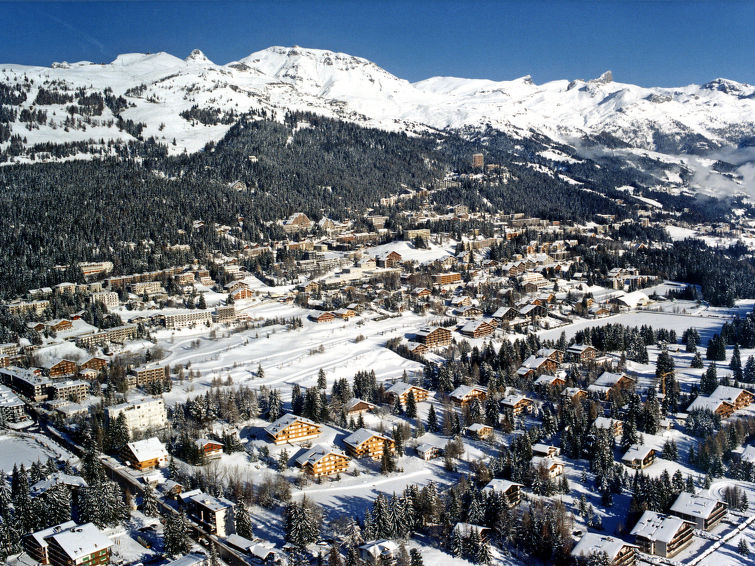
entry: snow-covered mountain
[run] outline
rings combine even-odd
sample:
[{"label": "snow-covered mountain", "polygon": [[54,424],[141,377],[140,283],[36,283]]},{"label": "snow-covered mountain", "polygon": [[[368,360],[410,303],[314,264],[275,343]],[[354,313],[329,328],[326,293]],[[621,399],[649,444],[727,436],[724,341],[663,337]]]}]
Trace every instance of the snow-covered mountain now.
[{"label": "snow-covered mountain", "polygon": [[[237,115],[251,111],[280,119],[287,110],[309,111],[370,126],[414,133],[441,129],[476,130],[491,127],[521,137],[540,134],[575,147],[578,153],[593,157],[610,152],[634,163],[642,157],[669,164],[663,182],[682,184],[682,177],[703,188],[708,184],[732,193],[755,183],[751,161],[755,152],[755,87],[724,79],[676,88],[647,88],[613,81],[610,71],[593,80],[559,80],[537,85],[528,76],[509,81],[435,77],[414,83],[401,79],[365,59],[341,53],[297,47],[271,47],[225,65],[214,64],[198,49],[183,59],[165,53],[120,55],[110,64],[54,63],[50,68],[0,64],[0,102],[17,107],[4,136],[19,134],[26,148],[42,142],[103,142],[153,137],[168,144],[171,152],[198,151],[208,142],[221,139]],[[108,104],[98,112],[78,104],[81,96],[110,93],[125,100],[118,104]],[[23,160],[22,141],[16,141],[16,160]],[[1,137],[0,149],[7,149],[12,141]],[[44,119],[30,111],[44,111]],[[123,126],[129,119],[137,128]]]}]

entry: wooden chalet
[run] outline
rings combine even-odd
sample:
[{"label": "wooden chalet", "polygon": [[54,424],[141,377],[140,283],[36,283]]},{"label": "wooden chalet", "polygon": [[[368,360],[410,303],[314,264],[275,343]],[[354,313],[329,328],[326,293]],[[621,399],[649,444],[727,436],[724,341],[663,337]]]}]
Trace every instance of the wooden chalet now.
[{"label": "wooden chalet", "polygon": [[209,459],[221,458],[223,452],[224,444],[216,440],[203,438],[195,441],[197,448],[204,458]]},{"label": "wooden chalet", "polygon": [[282,416],[264,429],[276,445],[297,442],[301,442],[317,438],[321,433],[322,429],[321,425],[303,417],[289,413]]},{"label": "wooden chalet", "polygon": [[478,318],[482,316],[483,312],[480,308],[473,305],[463,306],[455,309],[455,314],[461,317],[468,318]]},{"label": "wooden chalet", "polygon": [[418,457],[426,461],[428,461],[438,457],[442,455],[444,451],[443,449],[437,446],[428,443],[424,443],[417,446],[416,450]]},{"label": "wooden chalet", "polygon": [[124,449],[123,456],[133,467],[141,471],[165,466],[168,463],[169,455],[163,443],[156,437],[152,437],[146,439],[128,443]]},{"label": "wooden chalet", "polygon": [[553,348],[541,348],[536,352],[535,356],[542,358],[547,358],[552,360],[558,364],[562,363],[564,359],[564,352],[561,350]]},{"label": "wooden chalet", "polygon": [[588,392],[596,394],[608,399],[612,389],[629,389],[633,387],[635,383],[634,379],[622,373],[616,373],[605,371],[598,377],[594,383],[588,386]]},{"label": "wooden chalet", "polygon": [[82,363],[79,367],[80,370],[91,369],[99,372],[107,367],[108,363],[107,359],[96,357],[92,357]]},{"label": "wooden chalet", "polygon": [[600,416],[594,420],[593,425],[598,429],[610,429],[614,437],[621,437],[623,433],[623,423],[622,421]]},{"label": "wooden chalet", "polygon": [[540,387],[544,388],[551,387],[564,387],[566,384],[566,379],[562,376],[556,376],[547,374],[543,374],[535,380],[534,385]]},{"label": "wooden chalet", "polygon": [[406,405],[410,393],[414,395],[415,402],[423,402],[428,398],[430,391],[421,387],[403,382],[396,382],[385,392],[393,401],[397,396],[402,404],[402,405]]},{"label": "wooden chalet", "polygon": [[61,360],[44,366],[45,374],[49,377],[55,378],[56,377],[72,376],[76,374],[78,370],[76,362],[62,358]]},{"label": "wooden chalet", "polygon": [[415,288],[412,292],[413,295],[418,299],[430,297],[432,293],[429,289],[425,288]]},{"label": "wooden chalet", "polygon": [[523,486],[522,484],[503,479],[492,479],[483,489],[484,492],[490,492],[504,495],[509,508],[512,508],[519,504],[521,497],[520,490]]},{"label": "wooden chalet", "polygon": [[351,458],[341,452],[322,445],[317,445],[305,452],[296,459],[296,463],[301,467],[304,472],[311,476],[315,477],[328,476],[345,472],[348,468]]},{"label": "wooden chalet", "polygon": [[343,320],[348,320],[356,316],[357,314],[356,312],[348,308],[340,308],[332,312],[334,316]]},{"label": "wooden chalet", "polygon": [[716,399],[709,397],[697,396],[687,409],[688,412],[699,410],[705,410],[716,414],[723,418],[727,418],[734,414],[736,410],[735,405],[728,401],[721,399]]},{"label": "wooden chalet", "polygon": [[733,387],[720,385],[711,393],[710,398],[727,402],[734,406],[735,411],[742,409],[750,405],[755,399],[755,395],[749,391],[744,389]]},{"label": "wooden chalet", "polygon": [[409,342],[405,344],[407,348],[412,354],[419,356],[424,356],[429,352],[428,347],[421,343],[417,342]]},{"label": "wooden chalet", "polygon": [[492,427],[488,425],[480,423],[474,423],[466,428],[467,435],[473,438],[480,440],[486,440],[492,438],[494,432]]},{"label": "wooden chalet", "polygon": [[481,320],[471,321],[462,326],[459,332],[463,335],[472,338],[483,338],[491,335],[495,332],[495,327],[487,321]]},{"label": "wooden chalet", "polygon": [[377,407],[376,405],[364,400],[356,398],[353,398],[346,403],[344,407],[345,412],[348,417],[352,417],[357,416],[364,413],[373,411]]},{"label": "wooden chalet", "polygon": [[542,443],[537,443],[532,446],[532,451],[533,455],[548,457],[553,458],[560,455],[561,451],[559,447],[554,446]]},{"label": "wooden chalet", "polygon": [[710,531],[720,523],[725,517],[727,513],[727,507],[726,503],[720,501],[706,496],[693,494],[686,492],[681,492],[670,508],[670,513],[679,517],[684,520],[694,524],[696,529]]},{"label": "wooden chalet", "polygon": [[645,511],[631,532],[641,552],[668,558],[675,556],[692,542],[693,534],[693,524],[678,517],[662,514],[652,511]]},{"label": "wooden chalet", "polygon": [[596,357],[597,353],[597,349],[590,345],[586,345],[576,345],[570,346],[567,350],[567,356],[570,360],[582,363],[588,362]]},{"label": "wooden chalet", "polygon": [[315,322],[318,323],[332,322],[335,318],[335,315],[331,312],[322,312],[314,315],[310,315],[309,319]]},{"label": "wooden chalet", "polygon": [[519,312],[515,309],[511,307],[500,307],[491,317],[502,322],[506,321],[510,321],[515,319],[519,317]]},{"label": "wooden chalet", "polygon": [[564,462],[556,458],[549,456],[533,456],[531,460],[531,466],[537,470],[542,466],[551,480],[564,474]]},{"label": "wooden chalet", "polygon": [[393,439],[377,432],[365,428],[361,428],[356,431],[345,438],[344,443],[346,447],[347,454],[353,458],[369,457],[374,460],[378,460],[382,458],[385,447],[388,446],[392,453],[395,446]]},{"label": "wooden chalet", "polygon": [[478,399],[480,402],[484,402],[487,396],[487,388],[479,385],[469,386],[465,385],[461,385],[451,392],[449,396],[452,402],[459,406],[464,407],[472,403],[474,399]]},{"label": "wooden chalet", "polygon": [[376,257],[376,264],[378,267],[389,268],[394,267],[398,265],[402,262],[402,257],[399,253],[394,250],[381,254]]},{"label": "wooden chalet", "polygon": [[429,348],[441,347],[450,345],[452,334],[449,329],[442,327],[425,327],[417,331],[415,335],[415,340]]},{"label": "wooden chalet", "polygon": [[588,394],[585,390],[577,387],[567,387],[562,391],[561,395],[568,398],[573,402],[578,402],[582,400],[587,398]]},{"label": "wooden chalet", "polygon": [[450,272],[446,273],[434,274],[432,276],[433,284],[441,286],[456,283],[460,283],[462,280],[461,273],[455,272]]},{"label": "wooden chalet", "polygon": [[535,405],[534,401],[523,395],[513,394],[506,397],[500,401],[501,409],[511,411],[514,416],[519,416],[522,414],[531,412]]},{"label": "wooden chalet", "polygon": [[601,534],[587,532],[579,541],[571,551],[571,555],[578,560],[582,560],[587,559],[599,553],[604,553],[607,557],[609,566],[635,566],[637,559],[637,546],[628,543],[618,538]]},{"label": "wooden chalet", "polygon": [[632,445],[625,453],[622,459],[622,463],[633,469],[643,469],[653,464],[655,460],[656,453],[655,449],[642,445]]}]

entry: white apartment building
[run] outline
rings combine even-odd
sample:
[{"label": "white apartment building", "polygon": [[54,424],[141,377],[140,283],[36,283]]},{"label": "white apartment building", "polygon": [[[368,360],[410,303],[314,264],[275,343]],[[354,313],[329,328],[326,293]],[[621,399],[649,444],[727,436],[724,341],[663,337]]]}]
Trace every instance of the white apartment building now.
[{"label": "white apartment building", "polygon": [[124,414],[126,425],[130,434],[136,431],[143,431],[148,429],[161,428],[167,425],[167,414],[164,402],[161,397],[152,397],[108,407],[105,408],[105,415],[107,419],[117,419],[120,414]]},{"label": "white apartment building", "polygon": [[91,294],[92,302],[102,302],[106,306],[108,310],[118,307],[119,303],[119,298],[118,293],[112,292],[98,292]]},{"label": "white apartment building", "polygon": [[165,315],[165,324],[166,328],[171,329],[182,328],[201,324],[212,323],[212,313],[208,310],[195,310],[177,314],[169,314]]}]

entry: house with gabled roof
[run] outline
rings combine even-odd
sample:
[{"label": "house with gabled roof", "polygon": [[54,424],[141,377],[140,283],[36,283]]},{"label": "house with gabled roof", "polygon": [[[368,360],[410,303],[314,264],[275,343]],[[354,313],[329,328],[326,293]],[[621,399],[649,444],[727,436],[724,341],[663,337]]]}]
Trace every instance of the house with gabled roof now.
[{"label": "house with gabled roof", "polygon": [[595,358],[597,354],[597,349],[590,345],[584,344],[579,345],[572,345],[567,350],[567,357],[572,360],[584,363]]},{"label": "house with gabled roof", "polygon": [[694,524],[697,529],[709,531],[719,524],[725,517],[727,513],[727,505],[719,500],[701,495],[681,492],[670,508],[670,513]]},{"label": "house with gabled roof", "polygon": [[544,387],[562,387],[566,385],[566,381],[563,376],[559,376],[547,374],[543,374],[536,379],[534,383],[535,386]]},{"label": "house with gabled roof", "polygon": [[469,385],[461,385],[451,392],[449,396],[452,402],[462,407],[466,406],[473,402],[474,399],[479,399],[481,403],[486,399],[488,391],[486,387],[479,385],[467,386]]},{"label": "house with gabled roof", "polygon": [[140,470],[152,469],[165,466],[168,463],[169,455],[165,446],[157,437],[153,437],[128,443],[124,449],[123,456],[134,467]]},{"label": "house with gabled roof", "polygon": [[303,417],[291,413],[287,413],[266,427],[264,429],[276,445],[295,442],[301,442],[316,438],[321,434],[322,430],[321,425]]},{"label": "house with gabled roof", "polygon": [[612,389],[628,389],[634,386],[635,380],[623,373],[616,373],[605,371],[596,379],[596,381],[588,387],[588,392],[597,394],[607,398]]},{"label": "house with gabled roof", "polygon": [[316,445],[296,458],[296,462],[302,469],[307,474],[314,477],[318,477],[332,475],[344,472],[347,470],[351,459],[345,454],[332,448],[321,445]]},{"label": "house with gabled roof", "polygon": [[653,464],[655,459],[656,452],[655,449],[645,445],[631,445],[622,458],[622,463],[633,469],[643,469]]},{"label": "house with gabled roof", "polygon": [[509,508],[515,507],[520,501],[520,490],[523,486],[523,484],[504,479],[497,478],[488,482],[481,491],[486,492],[500,494],[504,495]]},{"label": "house with gabled roof", "polygon": [[27,553],[41,564],[48,564],[52,566],[76,566],[80,565],[97,566],[109,563],[113,542],[92,523],[77,525],[73,520],[26,535],[23,539],[23,545]]},{"label": "house with gabled roof", "polygon": [[646,510],[630,533],[635,537],[635,541],[642,552],[668,558],[675,556],[692,542],[693,532],[692,524],[677,517]]},{"label": "house with gabled roof", "polygon": [[361,428],[344,438],[347,454],[353,458],[359,458],[367,456],[375,460],[381,459],[386,446],[393,452],[395,444],[392,438],[372,430],[364,428]]},{"label": "house with gabled roof", "polygon": [[361,414],[375,410],[378,407],[374,404],[364,400],[356,398],[353,398],[344,405],[344,409],[348,417],[349,416],[357,416]]},{"label": "house with gabled roof", "polygon": [[585,559],[600,553],[607,555],[610,566],[635,566],[637,557],[637,546],[627,543],[619,538],[602,534],[588,532],[584,534],[571,551],[571,556],[580,559]]},{"label": "house with gabled roof", "polygon": [[386,391],[386,395],[393,399],[398,397],[402,405],[406,405],[410,393],[413,395],[416,402],[426,401],[430,394],[429,390],[422,387],[404,382],[396,382]]},{"label": "house with gabled roof", "polygon": [[534,400],[528,398],[524,395],[520,394],[510,394],[503,398],[500,403],[502,409],[511,411],[514,416],[518,416],[523,413],[532,411],[535,405]]},{"label": "house with gabled roof", "polygon": [[495,332],[495,327],[485,320],[476,320],[474,321],[470,321],[463,325],[459,330],[462,335],[473,338],[483,338],[491,335]]}]

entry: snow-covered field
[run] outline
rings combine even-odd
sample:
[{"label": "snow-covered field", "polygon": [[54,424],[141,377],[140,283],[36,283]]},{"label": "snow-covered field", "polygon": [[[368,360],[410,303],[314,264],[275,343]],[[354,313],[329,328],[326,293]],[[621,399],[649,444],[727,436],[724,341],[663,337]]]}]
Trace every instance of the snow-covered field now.
[{"label": "snow-covered field", "polygon": [[28,469],[31,464],[38,461],[45,463],[49,458],[59,461],[72,460],[73,455],[41,434],[5,434],[0,437],[0,471],[9,474],[13,469],[14,465],[19,467],[23,464]]}]

